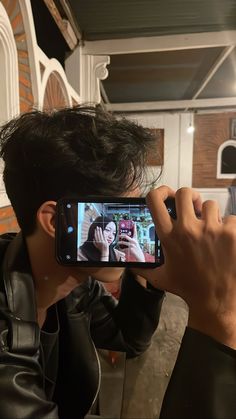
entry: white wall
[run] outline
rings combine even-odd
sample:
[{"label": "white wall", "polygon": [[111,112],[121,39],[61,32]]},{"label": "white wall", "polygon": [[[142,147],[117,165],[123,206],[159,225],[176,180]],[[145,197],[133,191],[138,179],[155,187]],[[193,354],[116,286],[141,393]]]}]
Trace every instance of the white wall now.
[{"label": "white wall", "polygon": [[203,202],[204,201],[209,199],[211,200],[215,200],[218,202],[220,210],[222,216],[224,215],[228,215],[228,210],[230,195],[227,188],[208,188],[210,189],[204,188],[202,189],[198,188],[199,191],[202,197]]},{"label": "white wall", "polygon": [[[164,164],[162,176],[156,184],[156,186],[163,184],[165,184],[176,190],[177,189],[184,186],[191,187],[192,183],[193,144],[194,134],[187,133],[187,129],[192,119],[191,113],[151,113],[130,113],[125,116],[136,121],[148,128],[160,128],[164,129]],[[227,188],[198,188],[203,200],[213,199],[218,201],[222,216],[225,212],[228,203],[229,195]],[[159,169],[157,168],[153,168],[149,170],[152,177],[152,171],[157,174]]]}]

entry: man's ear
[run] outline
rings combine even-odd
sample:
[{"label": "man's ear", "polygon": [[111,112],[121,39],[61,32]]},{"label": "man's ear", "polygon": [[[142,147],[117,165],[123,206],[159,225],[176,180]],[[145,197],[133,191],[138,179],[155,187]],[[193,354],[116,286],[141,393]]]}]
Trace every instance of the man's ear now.
[{"label": "man's ear", "polygon": [[47,234],[54,238],[55,237],[55,233],[56,213],[56,202],[54,201],[47,201],[41,205],[37,212],[37,221],[46,234]]}]

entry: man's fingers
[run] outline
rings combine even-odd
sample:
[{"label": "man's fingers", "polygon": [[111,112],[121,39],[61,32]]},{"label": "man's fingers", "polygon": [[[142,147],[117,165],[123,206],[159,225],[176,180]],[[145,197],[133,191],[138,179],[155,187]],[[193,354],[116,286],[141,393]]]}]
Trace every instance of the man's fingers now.
[{"label": "man's fingers", "polygon": [[219,207],[217,201],[212,200],[208,200],[204,202],[202,206],[202,214],[201,218],[205,221],[208,226],[212,224],[214,224],[218,222],[221,223],[221,219]]},{"label": "man's fingers", "polygon": [[233,230],[234,229],[235,231],[236,227],[236,215],[229,215],[226,217],[222,219],[224,220],[222,220],[224,224],[231,226]]},{"label": "man's fingers", "polygon": [[175,192],[167,186],[161,186],[160,188],[154,189],[150,191],[146,198],[147,204],[152,214],[152,217],[158,233],[161,237],[161,233],[168,234],[172,229],[172,221],[167,210],[166,206],[164,202],[168,197],[175,197]]},{"label": "man's fingers", "polygon": [[196,214],[197,214],[201,213],[202,209],[202,203],[200,195],[196,190],[188,188],[181,188],[176,192],[175,199],[176,210],[177,216],[177,221],[185,223],[186,219],[189,222],[191,219],[196,218]]}]

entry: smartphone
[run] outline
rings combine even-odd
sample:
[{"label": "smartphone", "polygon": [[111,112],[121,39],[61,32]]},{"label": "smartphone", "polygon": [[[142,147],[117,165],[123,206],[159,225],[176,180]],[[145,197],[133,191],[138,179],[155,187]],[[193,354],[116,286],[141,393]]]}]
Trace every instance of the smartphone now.
[{"label": "smartphone", "polygon": [[[129,220],[123,219],[125,220],[119,220],[119,236],[122,237],[122,241],[127,241],[127,239],[125,237],[126,235],[131,238],[133,238],[134,234],[134,227],[135,225],[133,220],[127,219]],[[119,247],[122,249],[126,248],[128,247],[124,244],[120,244]]]},{"label": "smartphone", "polygon": [[[65,198],[61,199],[57,202],[56,215],[56,237],[55,241],[56,251],[56,259],[60,264],[69,266],[92,267],[96,266],[100,267],[111,266],[149,267],[150,268],[162,265],[164,261],[163,253],[160,241],[155,231],[155,228],[150,211],[146,203],[145,198],[127,198],[87,197],[85,198]],[[169,199],[165,202],[170,215],[176,219],[176,213],[173,199]]]}]

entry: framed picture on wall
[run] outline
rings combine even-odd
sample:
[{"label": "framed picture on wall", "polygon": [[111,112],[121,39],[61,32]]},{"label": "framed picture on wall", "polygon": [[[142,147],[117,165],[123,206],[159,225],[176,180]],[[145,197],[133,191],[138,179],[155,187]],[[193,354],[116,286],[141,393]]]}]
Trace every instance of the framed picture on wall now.
[{"label": "framed picture on wall", "polygon": [[153,150],[152,151],[148,157],[147,161],[147,165],[150,166],[162,166],[164,163],[164,129],[150,129],[156,138],[156,148]]}]

